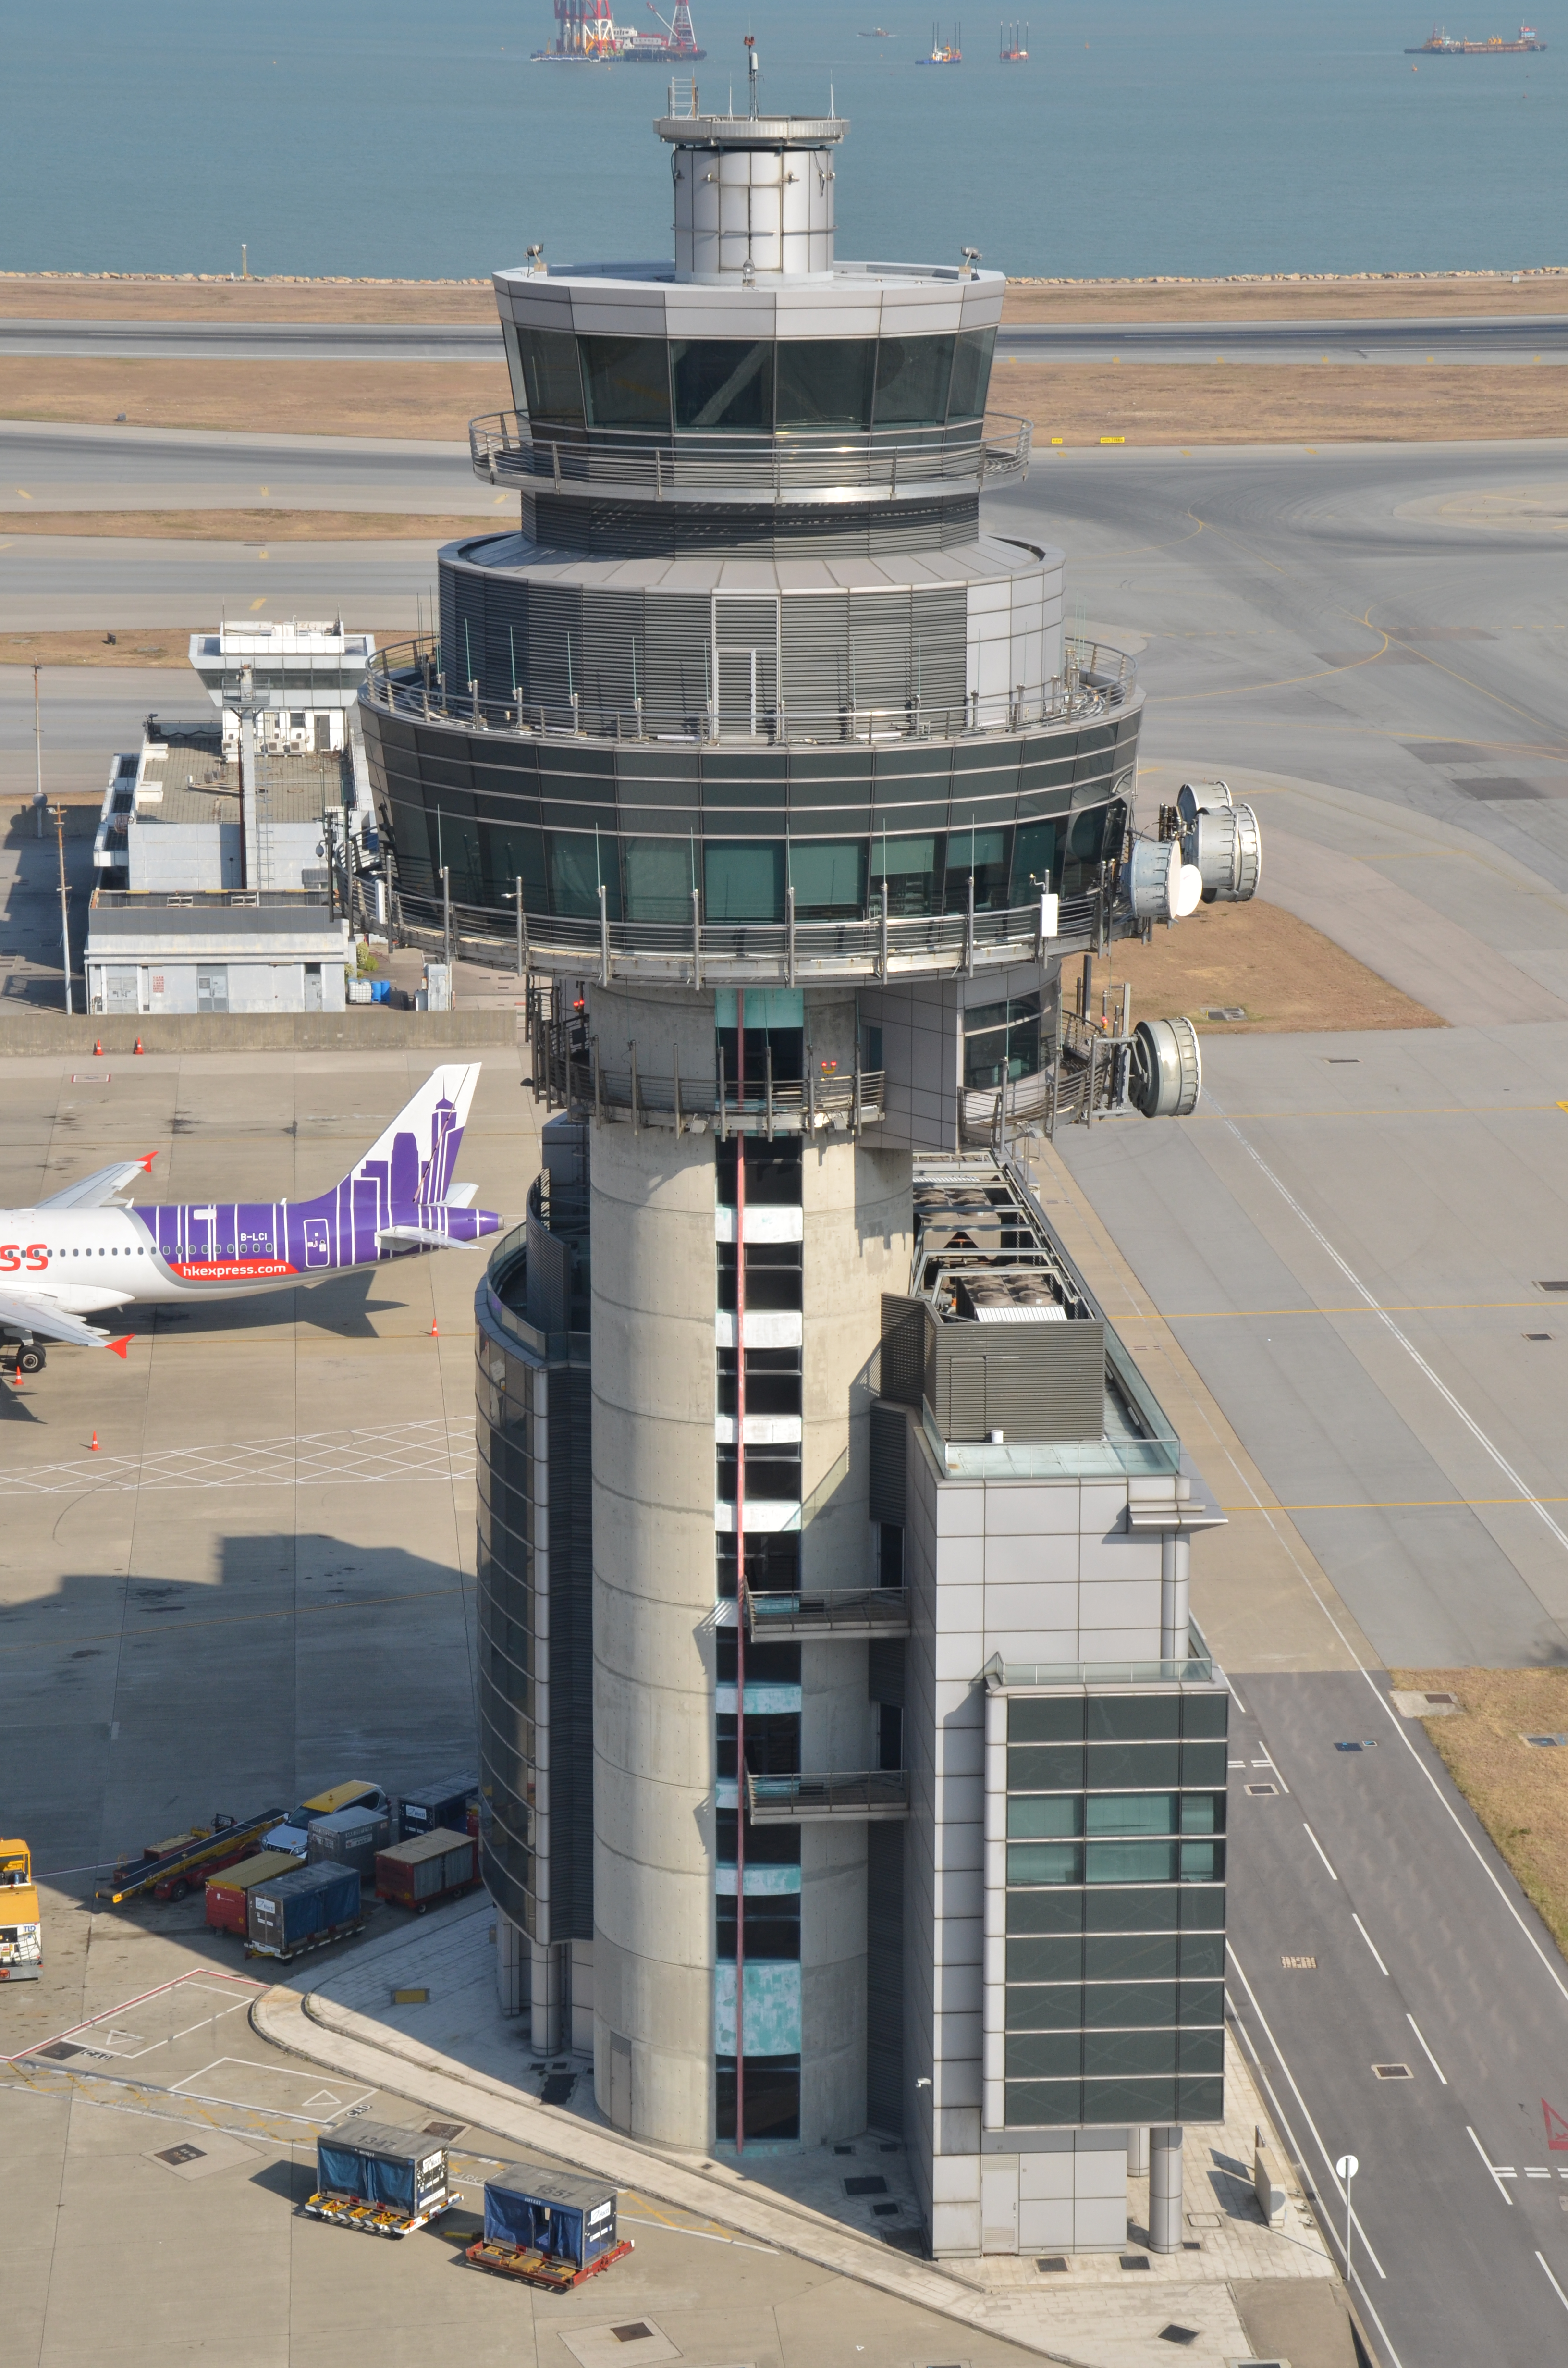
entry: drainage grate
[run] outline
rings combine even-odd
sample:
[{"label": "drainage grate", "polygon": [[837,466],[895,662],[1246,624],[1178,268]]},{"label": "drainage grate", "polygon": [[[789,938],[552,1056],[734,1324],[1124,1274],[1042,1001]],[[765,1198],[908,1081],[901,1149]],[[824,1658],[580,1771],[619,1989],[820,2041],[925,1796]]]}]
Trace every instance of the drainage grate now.
[{"label": "drainage grate", "polygon": [[1125,2253],[1119,2256],[1120,2268],[1125,2271],[1148,2271],[1151,2268],[1151,2263],[1146,2255]]},{"label": "drainage grate", "polygon": [[1317,1961],[1315,1955],[1297,1954],[1281,1956],[1281,1969],[1291,1970],[1317,1970]]},{"label": "drainage grate", "polygon": [[1205,1017],[1211,1021],[1244,1021],[1247,1017],[1245,1007],[1211,1007],[1205,1011]]},{"label": "drainage grate", "polygon": [[456,2140],[461,2134],[466,2125],[437,2120],[423,2125],[421,2135],[444,2143],[449,2143]]},{"label": "drainage grate", "polygon": [[834,2150],[835,2156],[853,2156],[855,2152],[854,2145],[845,2144],[835,2144]]},{"label": "drainage grate", "polygon": [[610,2328],[609,2332],[618,2343],[625,2343],[653,2339],[653,2329],[645,2322],[634,2322]]},{"label": "drainage grate", "polygon": [[871,2208],[874,2216],[884,2217],[896,2216],[903,2207],[896,2202],[887,2202],[873,2204]]},{"label": "drainage grate", "polygon": [[1271,1782],[1265,1782],[1247,1784],[1244,1789],[1248,1795],[1254,1797],[1278,1797],[1278,1787]]},{"label": "drainage grate", "polygon": [[1451,1691],[1426,1692],[1425,1699],[1429,1705],[1437,1706],[1457,1706],[1457,1695]]},{"label": "drainage grate", "polygon": [[205,2158],[205,2150],[189,2144],[179,2144],[159,2151],[156,2158],[173,2167],[179,2167],[190,2162]]},{"label": "drainage grate", "polygon": [[1068,2270],[1069,2265],[1066,2256],[1055,2256],[1037,2258],[1036,2267],[1039,2271],[1045,2273],[1065,2273]]},{"label": "drainage grate", "polygon": [[1176,2345],[1184,2346],[1196,2342],[1199,2339],[1199,2331],[1171,2322],[1158,2331],[1158,2339]]},{"label": "drainage grate", "polygon": [[1535,1287],[1547,1293],[1568,1293],[1568,1278],[1556,1280],[1538,1280]]},{"label": "drainage grate", "polygon": [[1551,1734],[1526,1735],[1521,1738],[1528,1745],[1535,1748],[1553,1748],[1568,1746],[1568,1734]]},{"label": "drainage grate", "polygon": [[1408,2065],[1395,2063],[1392,2064],[1376,2064],[1372,2067],[1375,2077],[1381,2080],[1408,2080],[1414,2077]]},{"label": "drainage grate", "polygon": [[863,2175],[845,2179],[843,2184],[846,2196],[857,2197],[885,2195],[888,2192],[886,2179],[880,2175]]},{"label": "drainage grate", "polygon": [[1378,1748],[1376,1738],[1339,1741],[1334,1747],[1338,1753],[1356,1753]]},{"label": "drainage grate", "polygon": [[1523,1336],[1528,1341],[1543,1343],[1551,1341],[1553,1336],[1547,1332],[1528,1332]]},{"label": "drainage grate", "polygon": [[37,2056],[57,2061],[65,2061],[84,2052],[80,2047],[64,2041],[57,2041],[32,2051]]}]

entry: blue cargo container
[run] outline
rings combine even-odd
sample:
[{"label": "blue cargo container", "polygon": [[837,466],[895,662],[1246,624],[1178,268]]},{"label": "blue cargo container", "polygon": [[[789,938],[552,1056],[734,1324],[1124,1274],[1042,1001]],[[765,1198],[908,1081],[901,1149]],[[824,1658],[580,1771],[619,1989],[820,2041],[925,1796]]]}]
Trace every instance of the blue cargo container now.
[{"label": "blue cargo container", "polygon": [[358,2120],[318,2139],[317,2191],[304,2209],[312,2216],[366,2224],[367,2214],[377,2223],[372,2233],[403,2234],[444,2212],[449,2201],[447,2149],[415,2130]]},{"label": "blue cargo container", "polygon": [[360,1880],[358,1869],[327,1861],[304,1866],[252,1888],[247,1902],[247,1937],[250,1952],[283,1959],[347,1926],[360,1921]]},{"label": "blue cargo container", "polygon": [[617,2247],[616,2188],[597,2181],[542,2172],[533,2167],[515,2165],[486,2180],[484,2187],[484,2243],[533,2250],[584,2271]]},{"label": "blue cargo container", "polygon": [[449,1777],[443,1782],[403,1795],[399,1804],[400,1841],[419,1839],[440,1827],[460,1835],[467,1831],[467,1805],[479,1792],[478,1775]]}]

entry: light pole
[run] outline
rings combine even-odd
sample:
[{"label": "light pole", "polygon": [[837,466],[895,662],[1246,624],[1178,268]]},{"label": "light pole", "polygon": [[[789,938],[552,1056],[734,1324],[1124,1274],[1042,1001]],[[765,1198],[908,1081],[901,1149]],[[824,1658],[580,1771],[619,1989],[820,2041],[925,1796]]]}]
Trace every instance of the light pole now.
[{"label": "light pole", "polygon": [[1339,2158],[1335,2167],[1336,2175],[1343,2182],[1346,2199],[1346,2221],[1345,2250],[1346,2258],[1346,2280],[1347,2294],[1351,2289],[1351,2248],[1353,2227],[1353,2214],[1351,2199],[1352,2183],[1359,2169],[1358,2160],[1354,2155],[1346,2154]]},{"label": "light pole", "polygon": [[73,1014],[71,960],[68,921],[68,895],[63,849],[63,826],[65,809],[62,801],[54,808],[53,818],[56,824],[59,866],[59,887],[61,905],[63,993],[64,1010],[68,1017]]},{"label": "light pole", "polygon": [[40,698],[40,668],[37,663],[33,665],[35,716],[35,811],[37,817],[37,834],[40,841],[44,834],[45,802],[42,784]]}]

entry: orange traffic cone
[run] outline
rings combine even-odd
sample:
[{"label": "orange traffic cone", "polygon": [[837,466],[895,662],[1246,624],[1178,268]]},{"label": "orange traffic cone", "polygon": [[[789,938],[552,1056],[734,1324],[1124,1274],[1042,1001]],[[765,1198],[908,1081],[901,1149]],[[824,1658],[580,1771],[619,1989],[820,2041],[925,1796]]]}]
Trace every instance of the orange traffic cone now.
[{"label": "orange traffic cone", "polygon": [[135,1041],[133,1050],[134,1055],[142,1055],[143,1048],[139,1033]]},{"label": "orange traffic cone", "polygon": [[99,1445],[97,1432],[95,1428],[92,1434],[90,1444],[90,1452],[99,1452]]},{"label": "orange traffic cone", "polygon": [[102,1056],[103,1053],[103,1048],[101,1040],[95,1040],[94,1052],[95,1056]]},{"label": "orange traffic cone", "polygon": [[438,1338],[438,1326],[437,1320],[433,1318],[428,1338]]}]

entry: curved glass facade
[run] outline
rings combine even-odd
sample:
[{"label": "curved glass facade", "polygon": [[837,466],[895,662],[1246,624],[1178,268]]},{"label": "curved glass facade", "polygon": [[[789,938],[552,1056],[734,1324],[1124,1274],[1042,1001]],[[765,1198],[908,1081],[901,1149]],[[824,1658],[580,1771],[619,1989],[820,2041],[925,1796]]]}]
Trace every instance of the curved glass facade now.
[{"label": "curved glass facade", "polygon": [[722,432],[758,435],[978,426],[985,408],[995,336],[994,328],[934,336],[894,336],[778,340],[585,336],[507,323],[505,326],[516,407],[539,428],[643,430],[654,436]]},{"label": "curved glass facade", "polygon": [[772,749],[514,738],[389,715],[367,700],[361,714],[401,886],[409,895],[439,895],[441,867],[449,869],[453,901],[506,914],[519,874],[528,914],[598,920],[602,884],[609,920],[689,926],[695,889],[705,922],[782,922],[792,886],[797,919],[857,919],[881,912],[883,882],[892,917],[964,912],[972,875],[977,911],[1026,907],[1046,889],[1066,898],[1091,893],[1120,847],[1141,717],[1138,707],[1077,730],[957,742]]}]

